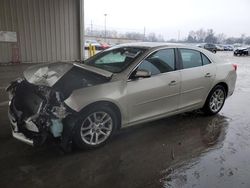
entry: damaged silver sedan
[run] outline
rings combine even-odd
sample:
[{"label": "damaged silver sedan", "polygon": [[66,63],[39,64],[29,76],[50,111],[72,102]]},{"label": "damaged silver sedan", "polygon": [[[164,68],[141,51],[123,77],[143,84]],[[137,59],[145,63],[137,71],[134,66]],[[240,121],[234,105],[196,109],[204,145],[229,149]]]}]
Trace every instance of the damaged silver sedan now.
[{"label": "damaged silver sedan", "polygon": [[73,143],[80,148],[94,148],[102,145],[120,128],[150,121],[184,112],[201,109],[208,115],[214,115],[221,110],[227,97],[232,95],[235,87],[237,66],[225,62],[212,53],[199,48],[181,45],[149,43],[136,43],[117,46],[104,51],[88,59],[83,63],[57,63],[45,64],[31,67],[26,70],[23,77],[13,81],[7,89],[10,98],[9,107],[9,118],[11,122],[12,133],[15,138],[31,145],[38,146],[43,144],[50,138],[58,142],[67,151]]}]

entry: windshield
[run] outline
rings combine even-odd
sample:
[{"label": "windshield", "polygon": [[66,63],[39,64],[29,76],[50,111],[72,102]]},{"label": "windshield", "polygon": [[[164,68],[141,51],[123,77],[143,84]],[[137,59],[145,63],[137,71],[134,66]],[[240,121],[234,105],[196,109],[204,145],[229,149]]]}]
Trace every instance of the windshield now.
[{"label": "windshield", "polygon": [[96,67],[109,71],[113,73],[117,73],[121,72],[125,69],[133,62],[143,53],[147,50],[142,48],[128,47],[121,47],[123,48],[118,48],[105,51],[102,52],[85,61],[85,64],[88,65]]}]

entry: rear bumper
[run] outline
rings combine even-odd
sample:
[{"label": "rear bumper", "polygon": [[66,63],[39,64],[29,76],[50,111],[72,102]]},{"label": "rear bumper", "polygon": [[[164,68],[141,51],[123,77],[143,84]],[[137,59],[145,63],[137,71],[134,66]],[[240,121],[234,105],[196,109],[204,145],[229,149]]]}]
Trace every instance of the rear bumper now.
[{"label": "rear bumper", "polygon": [[227,79],[228,89],[228,96],[231,96],[234,92],[236,84],[237,76],[237,75],[236,71],[232,71],[231,74],[230,73]]}]

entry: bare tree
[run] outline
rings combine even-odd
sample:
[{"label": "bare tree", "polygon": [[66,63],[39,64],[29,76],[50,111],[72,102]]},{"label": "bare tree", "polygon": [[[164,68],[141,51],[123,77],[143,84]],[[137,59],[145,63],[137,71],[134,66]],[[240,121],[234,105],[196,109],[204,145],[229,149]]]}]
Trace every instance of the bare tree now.
[{"label": "bare tree", "polygon": [[187,42],[193,43],[196,42],[196,32],[192,30],[191,32],[190,30],[187,40]]},{"label": "bare tree", "polygon": [[245,44],[250,45],[250,37],[246,37],[245,40]]},{"label": "bare tree", "polygon": [[221,44],[225,42],[226,38],[226,35],[223,33],[219,33],[221,34],[216,35],[217,39],[217,42]]},{"label": "bare tree", "polygon": [[143,40],[144,36],[144,34],[136,32],[127,32],[125,35],[126,38],[132,39]]},{"label": "bare tree", "polygon": [[213,29],[208,29],[207,33],[207,37],[205,38],[205,42],[210,43],[217,43],[217,38],[215,37]]},{"label": "bare tree", "polygon": [[157,38],[155,33],[149,33],[147,37],[146,38],[147,41],[153,42],[157,42]]},{"label": "bare tree", "polygon": [[207,35],[207,32],[201,28],[201,30],[200,28],[197,32],[196,30],[196,38],[197,42],[204,42],[205,39]]}]

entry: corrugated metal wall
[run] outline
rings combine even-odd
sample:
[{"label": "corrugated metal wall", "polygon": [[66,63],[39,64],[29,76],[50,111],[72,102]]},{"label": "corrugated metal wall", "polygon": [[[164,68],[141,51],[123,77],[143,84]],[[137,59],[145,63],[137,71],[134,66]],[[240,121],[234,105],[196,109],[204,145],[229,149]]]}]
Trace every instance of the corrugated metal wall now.
[{"label": "corrugated metal wall", "polygon": [[[79,5],[79,0],[0,0],[0,31],[13,31],[17,32],[17,37],[18,41],[17,45],[20,52],[20,58],[21,62],[39,62],[62,61],[70,61],[80,59],[80,50]],[[0,62],[12,62],[12,53],[13,43],[0,42]]]}]

